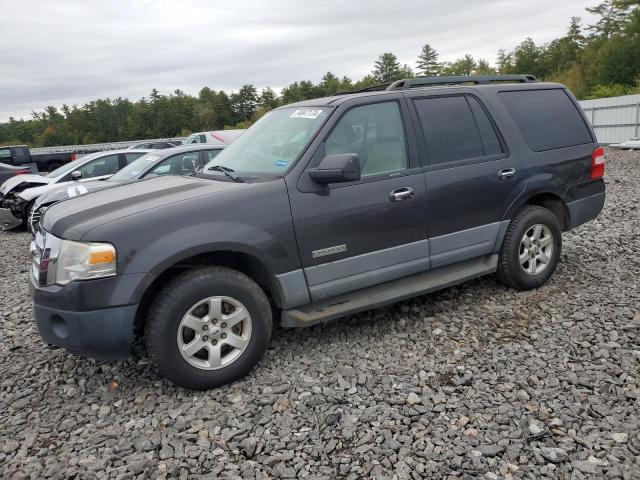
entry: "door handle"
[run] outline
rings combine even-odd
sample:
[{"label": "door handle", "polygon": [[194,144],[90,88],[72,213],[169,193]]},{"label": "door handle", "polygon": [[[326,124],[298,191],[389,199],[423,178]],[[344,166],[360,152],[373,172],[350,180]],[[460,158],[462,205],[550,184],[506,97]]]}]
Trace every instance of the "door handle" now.
[{"label": "door handle", "polygon": [[400,202],[408,200],[414,197],[415,195],[414,189],[410,187],[404,187],[391,191],[389,195],[389,200],[393,202]]},{"label": "door handle", "polygon": [[505,168],[507,169],[500,170],[497,175],[500,180],[506,180],[510,179],[514,177],[517,171],[513,168]]}]

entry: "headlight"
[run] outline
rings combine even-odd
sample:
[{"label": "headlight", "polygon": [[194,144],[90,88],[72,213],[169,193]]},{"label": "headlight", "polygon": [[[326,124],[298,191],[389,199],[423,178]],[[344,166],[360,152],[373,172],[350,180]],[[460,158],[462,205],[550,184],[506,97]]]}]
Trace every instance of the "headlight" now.
[{"label": "headlight", "polygon": [[56,275],[55,283],[63,285],[75,280],[96,278],[112,276],[116,275],[116,250],[111,244],[99,243],[82,243],[62,239],[56,263]]}]

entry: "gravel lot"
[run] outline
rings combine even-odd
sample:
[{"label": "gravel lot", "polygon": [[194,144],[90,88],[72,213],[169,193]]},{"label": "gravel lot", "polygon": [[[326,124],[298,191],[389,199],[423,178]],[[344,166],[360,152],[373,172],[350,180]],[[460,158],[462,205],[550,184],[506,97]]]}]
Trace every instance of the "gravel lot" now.
[{"label": "gravel lot", "polygon": [[178,388],[161,381],[144,356],[107,364],[80,358],[44,346],[33,323],[27,283],[29,234],[0,232],[0,478],[224,478],[228,479],[313,478],[335,479],[502,478],[640,478],[640,152],[608,152],[608,199],[600,219],[565,235],[561,263],[550,284],[534,292],[505,290],[491,277],[322,326],[297,331],[277,329],[264,361],[246,380],[205,394]]}]

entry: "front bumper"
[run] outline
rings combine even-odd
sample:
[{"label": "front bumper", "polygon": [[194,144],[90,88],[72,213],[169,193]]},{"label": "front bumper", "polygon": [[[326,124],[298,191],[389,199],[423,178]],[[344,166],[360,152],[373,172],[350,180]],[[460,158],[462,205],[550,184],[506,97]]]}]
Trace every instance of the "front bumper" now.
[{"label": "front bumper", "polygon": [[6,208],[0,208],[0,228],[3,230],[10,230],[19,226],[22,224],[22,220],[15,217],[10,209]]},{"label": "front bumper", "polygon": [[134,321],[138,305],[123,306],[83,312],[69,311],[46,307],[34,303],[33,311],[38,330],[42,338],[49,344],[64,348],[73,353],[102,360],[108,360],[120,358],[130,355],[134,334]]},{"label": "front bumper", "polygon": [[135,320],[140,298],[153,279],[151,275],[146,274],[128,275],[90,280],[72,282],[64,286],[54,285],[41,287],[32,273],[30,283],[33,296],[33,313],[40,334],[46,343],[67,349],[73,353],[102,360],[121,358],[130,355],[133,341]]}]

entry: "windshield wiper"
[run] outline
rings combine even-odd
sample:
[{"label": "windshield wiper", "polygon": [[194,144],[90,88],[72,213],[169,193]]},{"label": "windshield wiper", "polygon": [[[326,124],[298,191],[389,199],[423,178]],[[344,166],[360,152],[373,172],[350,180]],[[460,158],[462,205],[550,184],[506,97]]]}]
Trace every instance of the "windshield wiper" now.
[{"label": "windshield wiper", "polygon": [[243,182],[243,181],[240,177],[235,174],[233,169],[220,165],[214,165],[216,166],[209,167],[205,170],[211,170],[223,172],[225,176],[229,177],[230,178],[235,182]]}]

